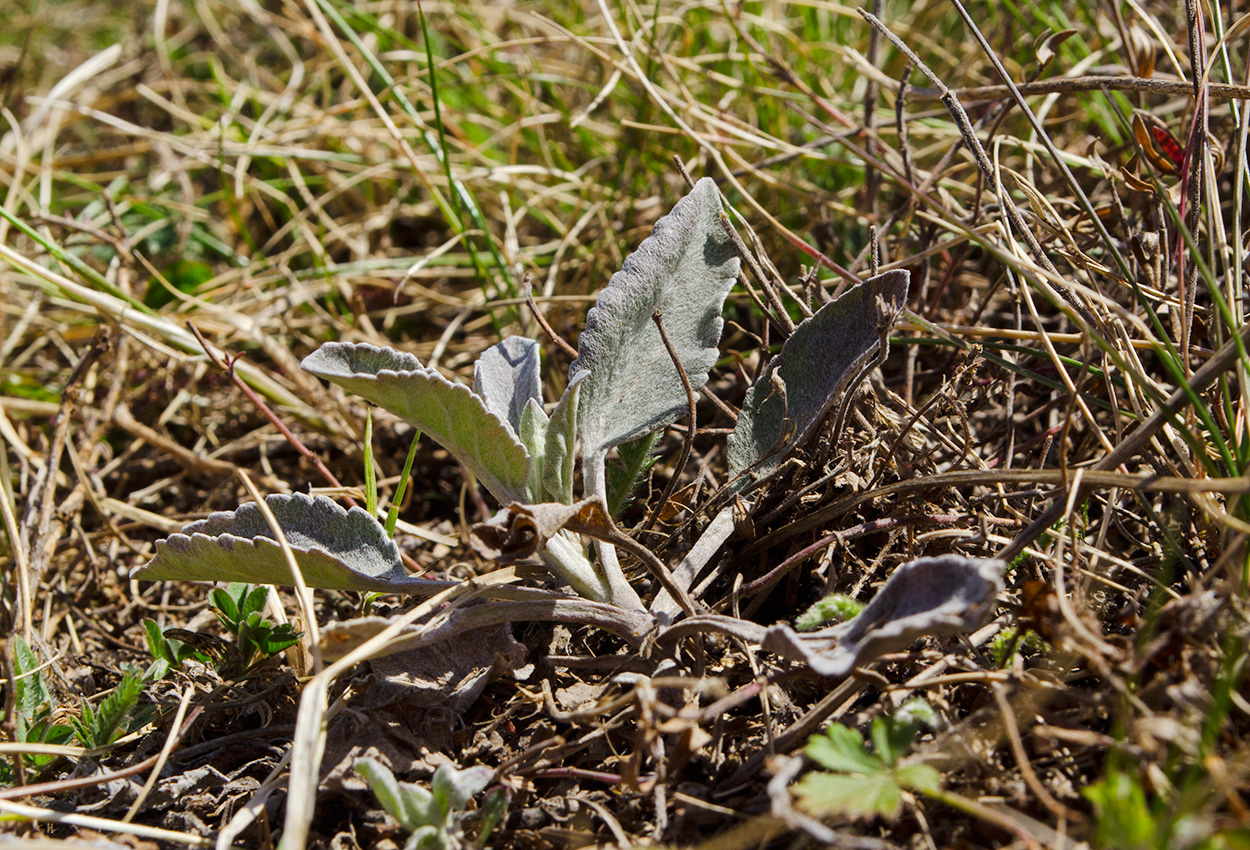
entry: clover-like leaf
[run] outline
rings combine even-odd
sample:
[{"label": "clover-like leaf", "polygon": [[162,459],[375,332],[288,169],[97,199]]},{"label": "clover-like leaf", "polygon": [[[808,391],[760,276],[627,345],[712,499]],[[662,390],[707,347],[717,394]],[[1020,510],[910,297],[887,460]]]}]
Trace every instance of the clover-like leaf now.
[{"label": "clover-like leaf", "polygon": [[760,642],[762,648],[801,661],[820,676],[843,676],[883,654],[905,648],[921,637],[968,633],[981,625],[987,618],[1002,587],[1004,561],[949,555],[917,559],[899,566],[860,614],[848,622],[801,635],[783,623],[766,628]]},{"label": "clover-like leaf", "polygon": [[[432,583],[409,577],[402,568],[397,547],[376,519],[359,507],[346,510],[325,496],[269,495],[265,500],[283,531],[308,587],[361,591],[426,592]],[[217,512],[156,543],[156,555],[148,564],[135,568],[130,575],[134,579],[248,582],[255,584],[291,585],[290,568],[269,524],[256,504],[250,503],[230,512]]]},{"label": "clover-like leaf", "polygon": [[498,499],[504,503],[524,498],[530,460],[507,421],[489,409],[485,401],[467,387],[450,381],[435,370],[423,367],[414,355],[366,344],[327,343],[304,359],[301,365],[306,371],[333,382],[407,420],[448,450]]},{"label": "clover-like leaf", "polygon": [[[791,451],[807,440],[835,403],[845,399],[867,372],[887,355],[888,335],[894,313],[902,307],[907,292],[909,272],[896,269],[877,276],[847,291],[800,324],[746,395],[741,412],[727,446],[730,474],[736,476],[749,472],[752,478],[739,481],[740,488],[768,475],[786,459]],[[877,306],[879,297],[887,304],[884,314]]]},{"label": "clover-like leaf", "polygon": [[738,276],[739,262],[734,245],[721,224],[722,210],[715,182],[705,177],[664,217],[610,281],[587,316],[587,323],[578,343],[579,356],[570,367],[570,376],[584,370],[590,373],[581,389],[578,430],[586,463],[586,496],[603,495],[602,456],[610,447],[666,426],[687,408],[687,398],[681,381],[652,317],[658,309],[678,357],[694,388],[702,387],[716,358],[723,324],[721,312],[724,299]]},{"label": "clover-like leaf", "polygon": [[877,815],[889,818],[896,814],[901,804],[901,791],[898,781],[888,772],[881,771],[860,775],[815,772],[807,774],[792,787],[803,812],[819,817],[845,816],[854,817],[866,817]]},{"label": "clover-like leaf", "polygon": [[519,336],[511,336],[484,351],[474,365],[473,392],[481,398],[487,409],[510,427],[514,436],[520,436],[522,415],[530,401],[537,401],[541,406],[540,365],[539,344],[535,340]]}]

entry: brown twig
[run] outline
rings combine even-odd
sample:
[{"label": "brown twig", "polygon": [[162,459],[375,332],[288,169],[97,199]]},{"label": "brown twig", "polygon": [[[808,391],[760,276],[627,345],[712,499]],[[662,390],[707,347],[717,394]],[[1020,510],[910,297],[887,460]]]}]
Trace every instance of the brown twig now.
[{"label": "brown twig", "polygon": [[[342,487],[341,482],[328,469],[317,455],[292,433],[260,396],[240,378],[234,369],[234,365],[242,355],[231,357],[227,354],[224,359],[218,356],[198,329],[193,323],[188,322],[187,327],[196,338],[211,361],[219,368],[228,375],[234,384],[279,431],[302,457],[310,461],[332,487]],[[349,497],[344,498],[351,505],[357,504]]]},{"label": "brown twig", "polygon": [[693,439],[697,428],[696,413],[696,402],[694,389],[666,330],[660,309],[653,311],[652,317],[666,350],[669,355],[681,381],[687,400],[688,427],[683,439],[681,451],[659,500],[641,527],[640,533],[645,533],[651,530],[665,506],[673,494],[690,456]]},{"label": "brown twig", "polygon": [[769,589],[801,562],[828,546],[873,533],[914,525],[951,525],[969,518],[953,514],[916,514],[907,516],[884,518],[863,523],[854,527],[833,532],[791,556],[764,575],[742,586],[738,591],[738,596],[749,596]]},{"label": "brown twig", "polygon": [[555,331],[545,318],[534,298],[532,293],[531,274],[527,271],[523,277],[521,288],[525,302],[537,322],[543,331],[562,352],[575,361],[579,352],[560,336]]}]

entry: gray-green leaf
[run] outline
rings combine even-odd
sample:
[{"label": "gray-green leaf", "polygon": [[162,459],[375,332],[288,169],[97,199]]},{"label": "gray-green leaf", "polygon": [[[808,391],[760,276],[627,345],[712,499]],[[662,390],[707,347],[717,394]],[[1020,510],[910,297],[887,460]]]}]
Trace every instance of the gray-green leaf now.
[{"label": "gray-green leaf", "polygon": [[576,423],[581,387],[589,372],[581,371],[572,375],[564,394],[553,412],[547,429],[543,465],[543,485],[552,498],[566,504],[571,504],[573,500],[573,482]]},{"label": "gray-green leaf", "polygon": [[[768,475],[786,459],[790,452],[807,440],[824,419],[835,402],[848,397],[857,383],[887,355],[888,333],[895,312],[903,306],[910,276],[906,270],[894,270],[877,276],[848,291],[799,325],[747,394],[734,431],[727,444],[730,474],[736,476],[749,472],[752,478],[740,480],[740,488]],[[884,315],[877,307],[878,296],[887,304]]]},{"label": "gray-green leaf", "polygon": [[[363,591],[422,592],[432,583],[409,577],[402,568],[397,547],[376,519],[357,506],[347,511],[326,497],[272,494],[265,500],[283,530],[308,587]],[[234,581],[258,584],[291,585],[290,569],[273,532],[257,505],[249,503],[232,512],[217,512],[156,543],[156,555],[152,561],[131,571],[131,578],[146,580]]]},{"label": "gray-green leaf", "polygon": [[507,422],[489,409],[483,399],[465,386],[451,382],[434,370],[423,367],[414,355],[366,344],[328,343],[303,360],[301,366],[309,372],[329,380],[395,413],[441,444],[476,477],[503,504],[524,498],[530,458]]},{"label": "gray-green leaf", "polygon": [[723,324],[721,313],[724,299],[738,276],[739,262],[734,246],[720,223],[722,210],[715,182],[705,177],[656,224],[652,233],[625,262],[599,296],[579,341],[579,355],[570,368],[570,376],[587,369],[590,373],[581,390],[578,430],[591,479],[587,484],[587,495],[604,495],[596,490],[603,483],[594,480],[596,460],[613,446],[666,426],[686,409],[688,397],[652,318],[655,311],[660,310],[666,330],[693,387],[702,387],[716,358]]},{"label": "gray-green leaf", "polygon": [[886,653],[904,649],[923,636],[966,634],[982,625],[994,608],[1006,565],[1002,560],[949,555],[920,558],[899,566],[866,607],[850,621],[800,636],[783,622],[766,628],[759,642],[763,648],[805,663],[819,676],[842,676]]},{"label": "gray-green leaf", "polygon": [[539,344],[535,340],[519,336],[512,336],[484,351],[474,365],[473,391],[482,399],[487,409],[511,427],[514,436],[519,436],[522,416],[529,402],[535,399],[541,406],[540,365]]}]

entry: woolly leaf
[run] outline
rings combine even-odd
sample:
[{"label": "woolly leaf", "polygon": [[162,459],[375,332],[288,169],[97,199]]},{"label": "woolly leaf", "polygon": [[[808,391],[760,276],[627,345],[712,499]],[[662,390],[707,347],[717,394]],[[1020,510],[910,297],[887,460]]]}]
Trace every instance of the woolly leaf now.
[{"label": "woolly leaf", "polygon": [[548,431],[548,418],[538,400],[530,399],[521,415],[517,434],[518,438],[530,456],[530,467],[526,487],[526,502],[541,502],[546,500],[543,479]]},{"label": "woolly leaf", "polygon": [[523,498],[529,467],[529,457],[506,420],[490,410],[484,400],[465,386],[451,382],[435,370],[422,367],[416,356],[367,344],[327,343],[300,363],[306,371],[333,382],[393,412],[445,447],[498,499],[505,503]]},{"label": "woolly leaf", "polygon": [[[748,471],[756,481],[776,469],[795,448],[803,444],[824,420],[834,403],[846,398],[868,371],[886,356],[892,313],[903,307],[910,275],[903,269],[883,273],[850,290],[800,324],[747,393],[735,429],[727,444],[730,473],[736,477]],[[886,303],[886,312],[878,310],[878,296]],[[744,479],[739,486],[749,485],[751,479]]]},{"label": "woolly leaf", "polygon": [[652,318],[658,309],[680,361],[694,387],[702,387],[717,357],[722,324],[722,305],[739,272],[739,261],[733,244],[720,223],[722,211],[715,182],[705,177],[664,217],[657,222],[652,233],[625,262],[598,297],[579,340],[579,355],[570,368],[570,376],[584,369],[591,372],[581,390],[578,430],[589,477],[586,495],[603,495],[601,458],[610,447],[666,426],[687,408],[687,398],[680,379]]},{"label": "woolly leaf", "polygon": [[543,466],[543,485],[552,498],[566,504],[571,504],[573,500],[573,481],[576,426],[581,387],[589,373],[584,370],[572,374],[563,396],[553,412],[547,429]]},{"label": "woolly leaf", "polygon": [[522,415],[531,399],[541,403],[539,343],[534,340],[514,335],[484,351],[474,365],[473,391],[484,401],[485,408],[510,427],[514,436],[520,436]]},{"label": "woolly leaf", "polygon": [[851,621],[800,636],[784,623],[766,628],[760,641],[762,648],[803,662],[820,676],[842,676],[886,653],[906,648],[923,636],[964,634],[982,625],[994,607],[1006,565],[1002,560],[970,558],[953,554],[914,560],[899,566],[866,607]]},{"label": "woolly leaf", "polygon": [[[357,506],[347,511],[326,497],[271,495],[265,499],[287,538],[308,587],[399,592],[422,592],[430,583],[408,577],[401,566],[398,549],[377,520]],[[255,504],[247,504],[232,512],[217,512],[156,543],[156,556],[150,563],[132,570],[131,578],[149,580],[235,581],[288,586],[292,580],[287,562],[266,519]]]}]

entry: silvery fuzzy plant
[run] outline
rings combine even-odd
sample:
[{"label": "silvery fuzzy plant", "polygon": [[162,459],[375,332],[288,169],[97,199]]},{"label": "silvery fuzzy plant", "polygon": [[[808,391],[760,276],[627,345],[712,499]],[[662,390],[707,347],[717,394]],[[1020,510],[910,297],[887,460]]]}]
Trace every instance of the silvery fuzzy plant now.
[{"label": "silvery fuzzy plant", "polygon": [[[450,381],[409,354],[367,344],[328,343],[302,361],[303,368],[389,410],[447,449],[503,507],[496,516],[471,531],[476,550],[502,563],[536,557],[582,601],[510,587],[510,607],[472,606],[462,621],[448,620],[429,639],[463,628],[518,618],[518,613],[599,625],[634,639],[655,625],[702,613],[688,593],[695,577],[733,531],[731,507],[721,510],[673,573],[651,552],[615,528],[607,507],[606,459],[612,448],[663,429],[686,412],[719,355],[723,302],[739,274],[739,259],[715,184],[705,177],[691,189],[613,276],[587,317],[564,393],[549,415],[543,405],[538,341],[513,336],[488,349],[475,364],[473,388]],[[908,273],[891,270],[851,289],[800,324],[749,390],[727,447],[731,479],[723,493],[745,499],[827,420],[836,404],[839,424],[854,386],[886,356],[889,330],[905,299]],[[267,500],[309,587],[427,594],[448,585],[406,576],[395,544],[375,517],[357,507],[346,511],[326,497],[271,495]],[[257,505],[245,505],[236,511],[215,513],[156,544],[156,557],[133,572],[133,578],[292,583],[284,552]],[[663,587],[647,609],[618,564],[618,545],[640,558]],[[1001,566],[944,560],[942,568],[964,573],[984,601],[998,586],[983,577],[1001,573]],[[947,598],[903,604],[910,614],[949,603]],[[722,618],[703,618],[709,628],[733,632]],[[575,460],[580,449],[582,492],[575,493]],[[892,581],[878,595],[907,591]],[[586,549],[581,535],[594,538],[594,550]]]}]

